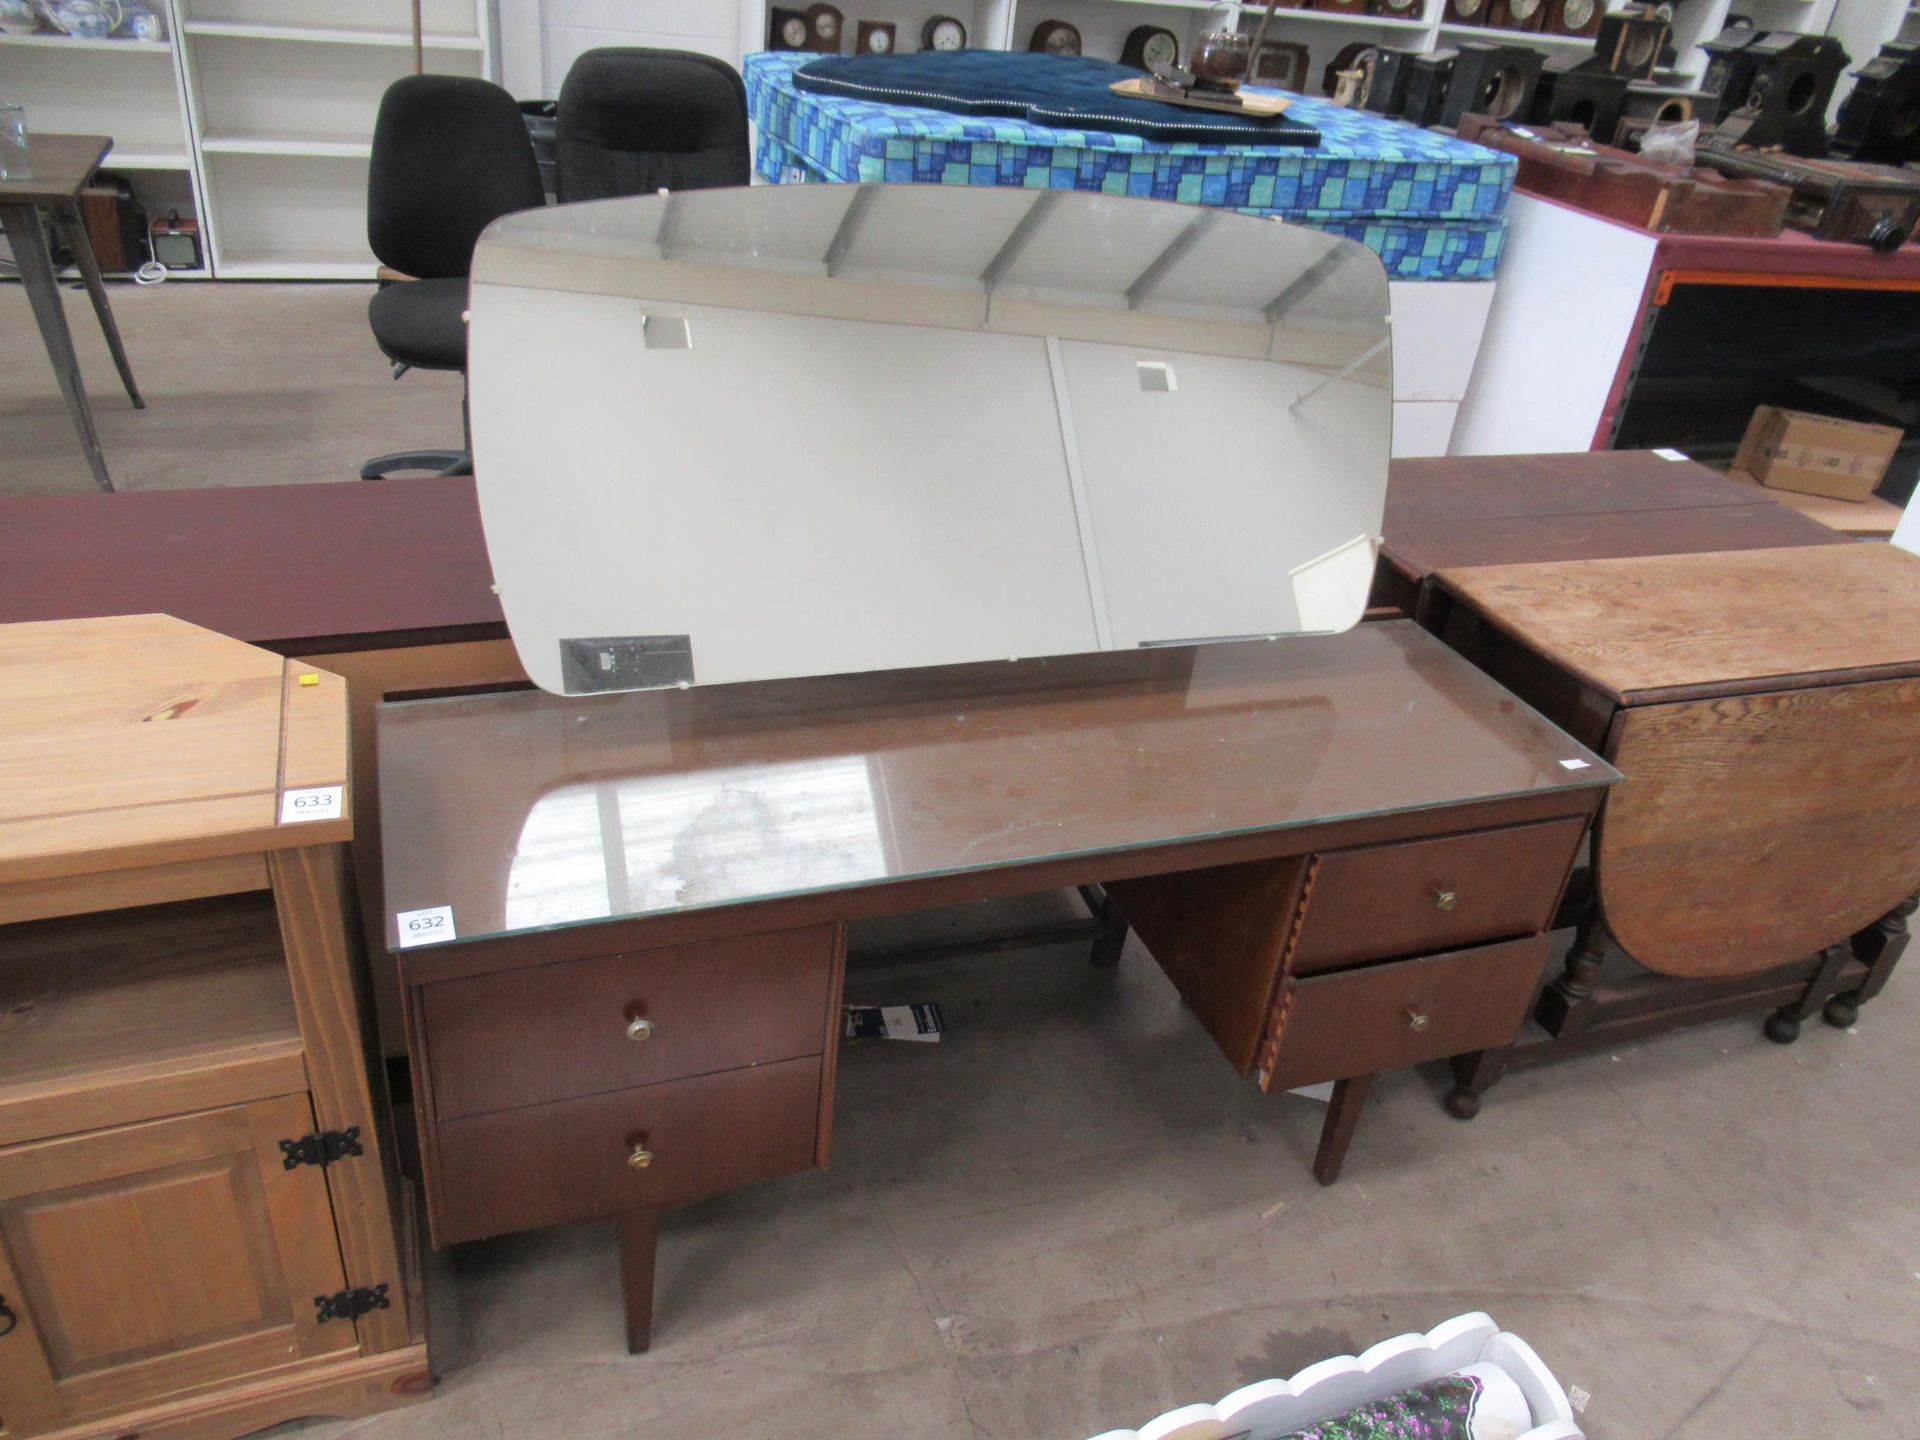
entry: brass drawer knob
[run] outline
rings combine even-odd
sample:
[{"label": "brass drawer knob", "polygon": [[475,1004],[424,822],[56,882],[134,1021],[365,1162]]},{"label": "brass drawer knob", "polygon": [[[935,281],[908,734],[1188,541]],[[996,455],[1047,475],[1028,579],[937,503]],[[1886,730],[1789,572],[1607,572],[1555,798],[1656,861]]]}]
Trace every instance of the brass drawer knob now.
[{"label": "brass drawer knob", "polygon": [[1425,1031],[1429,1027],[1430,1017],[1424,1012],[1409,1006],[1407,1013],[1407,1019],[1410,1030],[1417,1033]]},{"label": "brass drawer knob", "polygon": [[626,1028],[626,1034],[629,1039],[638,1042],[651,1038],[655,1030],[654,1023],[644,1017],[636,1017],[631,1019]]},{"label": "brass drawer knob", "polygon": [[634,1169],[645,1169],[651,1164],[654,1158],[654,1153],[647,1149],[644,1143],[636,1143],[632,1148],[628,1157],[628,1164]]},{"label": "brass drawer knob", "polygon": [[1437,909],[1444,911],[1452,910],[1457,902],[1457,892],[1450,889],[1436,887],[1434,891],[1434,903]]}]

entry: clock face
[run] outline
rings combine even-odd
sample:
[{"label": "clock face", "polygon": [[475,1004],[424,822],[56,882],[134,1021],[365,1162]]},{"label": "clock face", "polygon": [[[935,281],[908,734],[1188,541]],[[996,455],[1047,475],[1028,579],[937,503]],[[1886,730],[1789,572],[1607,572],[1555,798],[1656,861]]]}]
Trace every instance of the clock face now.
[{"label": "clock face", "polygon": [[791,16],[782,23],[780,34],[783,43],[789,48],[799,48],[806,42],[808,35],[806,20],[798,16]]},{"label": "clock face", "polygon": [[1630,67],[1637,71],[1647,68],[1655,58],[1657,49],[1654,33],[1648,29],[1636,28],[1628,35],[1626,47],[1626,59]]},{"label": "clock face", "polygon": [[822,40],[836,41],[839,35],[840,23],[840,16],[832,10],[823,7],[814,12],[813,23],[815,31]]},{"label": "clock face", "polygon": [[886,30],[876,29],[868,33],[866,41],[866,48],[869,53],[880,54],[888,53],[892,46],[892,34]]},{"label": "clock face", "polygon": [[1078,56],[1081,52],[1081,42],[1079,32],[1070,25],[1060,24],[1048,32],[1043,43],[1044,53],[1056,56]]},{"label": "clock face", "polygon": [[1168,32],[1158,31],[1145,40],[1141,53],[1143,59],[1150,68],[1164,68],[1176,66],[1178,57],[1178,46],[1175,37]]},{"label": "clock face", "polygon": [[1454,8],[1456,13],[1463,18],[1471,18],[1477,16],[1483,8],[1484,0],[1454,0]]},{"label": "clock face", "polygon": [[1576,31],[1585,29],[1593,18],[1596,7],[1596,0],[1564,0],[1561,13],[1562,23],[1565,28]]},{"label": "clock face", "polygon": [[965,31],[958,21],[944,18],[935,23],[932,31],[931,48],[937,51],[955,51],[965,48]]},{"label": "clock face", "polygon": [[1522,22],[1530,20],[1539,9],[1543,0],[1508,0],[1508,10],[1513,19]]}]

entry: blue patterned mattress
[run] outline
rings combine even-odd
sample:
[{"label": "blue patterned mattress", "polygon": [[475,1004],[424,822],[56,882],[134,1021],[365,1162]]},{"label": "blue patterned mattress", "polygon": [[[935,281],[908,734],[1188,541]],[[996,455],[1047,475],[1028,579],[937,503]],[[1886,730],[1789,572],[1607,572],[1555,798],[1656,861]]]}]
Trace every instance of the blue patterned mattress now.
[{"label": "blue patterned mattress", "polygon": [[1381,255],[1391,278],[1403,280],[1491,280],[1504,244],[1506,206],[1517,164],[1513,157],[1379,116],[1299,96],[1292,112],[1322,132],[1321,144],[1310,148],[1153,142],[1122,134],[1049,128],[1014,119],[982,118],[805,93],[794,86],[791,73],[815,55],[765,51],[745,58],[749,111],[759,131],[756,170],[769,181],[908,182],[1061,188],[1158,198],[1277,216],[1363,242]]}]

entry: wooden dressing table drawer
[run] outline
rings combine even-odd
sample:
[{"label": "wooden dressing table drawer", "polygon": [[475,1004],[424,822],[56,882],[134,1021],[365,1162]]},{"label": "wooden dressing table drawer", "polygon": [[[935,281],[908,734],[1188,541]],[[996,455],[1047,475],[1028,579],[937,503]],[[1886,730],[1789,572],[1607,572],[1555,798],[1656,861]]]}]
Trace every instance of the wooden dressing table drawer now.
[{"label": "wooden dressing table drawer", "polygon": [[1327,853],[1317,858],[1307,909],[1292,959],[1291,971],[1299,976],[1377,958],[1427,953],[1545,930],[1586,826],[1585,816],[1534,824]]},{"label": "wooden dressing table drawer", "polygon": [[460,1117],[568,1099],[820,1054],[826,1048],[839,929],[828,925],[566,962],[425,985],[420,996],[436,1118],[444,1123]]},{"label": "wooden dressing table drawer", "polygon": [[1283,982],[1273,1026],[1278,1051],[1262,1082],[1268,1091],[1376,1073],[1509,1042],[1522,1023],[1546,964],[1551,938],[1542,934],[1500,943]]},{"label": "wooden dressing table drawer", "polygon": [[463,1241],[680,1202],[811,1168],[816,1164],[823,1061],[817,1056],[440,1123],[436,1131],[437,1164],[431,1171],[435,1244]]}]

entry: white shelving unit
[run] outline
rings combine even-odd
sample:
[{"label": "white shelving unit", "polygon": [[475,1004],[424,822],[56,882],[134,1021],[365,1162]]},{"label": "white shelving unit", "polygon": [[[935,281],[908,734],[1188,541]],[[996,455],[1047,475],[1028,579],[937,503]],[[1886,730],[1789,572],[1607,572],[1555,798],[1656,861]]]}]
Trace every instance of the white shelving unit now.
[{"label": "white shelving unit", "polygon": [[[850,0],[836,0],[846,16],[849,37],[860,19],[894,21],[902,51],[917,49],[923,22],[935,14],[953,15],[967,26],[970,45],[979,48],[1025,49],[1036,25],[1048,19],[1068,21],[1081,31],[1084,54],[1116,59],[1128,32],[1141,23],[1159,25],[1180,37],[1184,56],[1202,30],[1213,0]],[[1844,42],[1857,67],[1897,34],[1920,35],[1920,0],[1691,0],[1676,7],[1675,38],[1679,64],[1660,78],[1675,84],[1694,84],[1705,70],[1706,56],[1697,46],[1721,32],[1731,14],[1748,15],[1762,29],[1834,34]],[[1576,57],[1593,49],[1593,38],[1453,24],[1444,20],[1444,0],[1427,0],[1419,20],[1284,8],[1276,13],[1268,37],[1309,46],[1311,89],[1317,94],[1322,72],[1342,46],[1358,41],[1427,52],[1473,39],[1526,45],[1556,57]],[[739,36],[742,54],[766,47],[769,0],[740,0]],[[1250,31],[1257,25],[1262,5],[1246,0],[1240,28]],[[1852,81],[1844,76],[1835,98],[1836,108]]]},{"label": "white shelving unit", "polygon": [[[410,0],[154,0],[167,25],[167,40],[79,39],[54,34],[0,35],[0,95],[26,106],[30,130],[107,134],[115,139],[105,170],[126,174],[150,217],[174,211],[199,218],[205,266],[172,275],[241,279],[371,279],[377,265],[366,244],[365,201],[372,132],[380,98],[389,83],[413,71]],[[490,0],[423,0],[423,55],[429,72],[494,77]]]},{"label": "white shelving unit", "polygon": [[[177,17],[182,79],[205,202],[212,271],[220,278],[365,279],[377,269],[364,237],[367,169],[378,102],[389,84],[413,70],[409,0],[172,0]],[[495,72],[488,0],[424,0],[423,55],[428,72],[492,77]]]},{"label": "white shelving unit", "polygon": [[[30,131],[109,134],[116,141],[103,168],[126,176],[149,216],[159,218],[175,210],[184,216],[203,214],[175,41],[178,33],[169,16],[168,39],[148,42],[121,38],[86,39],[57,34],[0,34],[0,96],[25,107]],[[204,265],[199,270],[171,272],[182,278],[202,278],[210,273]]]}]

